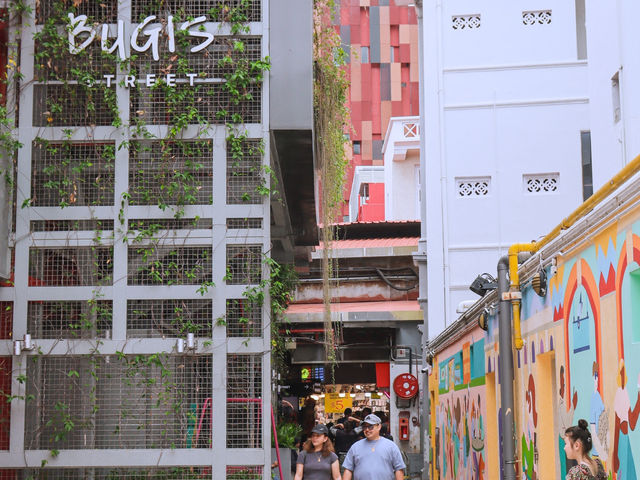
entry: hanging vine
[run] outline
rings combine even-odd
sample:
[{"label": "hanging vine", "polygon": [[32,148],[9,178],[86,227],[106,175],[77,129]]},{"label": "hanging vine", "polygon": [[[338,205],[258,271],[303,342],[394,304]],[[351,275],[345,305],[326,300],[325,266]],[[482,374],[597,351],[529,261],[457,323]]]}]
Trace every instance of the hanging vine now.
[{"label": "hanging vine", "polygon": [[320,169],[321,203],[320,207],[321,229],[321,239],[323,246],[323,256],[322,263],[323,285],[325,352],[327,361],[334,367],[336,362],[336,338],[331,312],[331,302],[336,283],[338,265],[337,260],[333,255],[332,244],[336,237],[337,230],[335,225],[343,202],[343,190],[348,159],[345,151],[346,141],[345,134],[348,130],[348,116],[347,102],[348,82],[344,66],[346,62],[345,51],[341,48],[340,37],[333,23],[333,15],[336,9],[335,0],[314,0],[314,55],[315,69],[314,90],[315,128],[317,139],[317,156]]}]

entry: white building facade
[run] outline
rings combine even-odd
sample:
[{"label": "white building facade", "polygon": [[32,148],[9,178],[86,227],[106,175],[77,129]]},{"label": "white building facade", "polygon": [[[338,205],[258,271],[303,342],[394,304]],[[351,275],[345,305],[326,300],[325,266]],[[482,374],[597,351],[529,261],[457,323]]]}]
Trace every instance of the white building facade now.
[{"label": "white building facade", "polygon": [[419,154],[420,138],[420,126],[419,117],[392,117],[389,122],[382,149],[384,162],[385,204],[385,220],[390,221],[420,220],[420,190],[419,186],[420,170]]},{"label": "white building facade", "polygon": [[433,338],[457,318],[460,304],[478,298],[467,288],[477,275],[486,272],[495,275],[497,261],[512,244],[532,241],[553,227],[623,165],[620,155],[610,156],[614,146],[601,138],[597,156],[591,154],[592,118],[603,116],[590,105],[592,97],[605,104],[603,92],[596,92],[588,60],[587,30],[585,26],[585,4],[579,0],[575,2],[531,3],[527,5],[504,1],[475,3],[422,1],[422,54],[424,130],[423,134],[425,215],[426,221],[422,244],[427,260],[429,337]]}]

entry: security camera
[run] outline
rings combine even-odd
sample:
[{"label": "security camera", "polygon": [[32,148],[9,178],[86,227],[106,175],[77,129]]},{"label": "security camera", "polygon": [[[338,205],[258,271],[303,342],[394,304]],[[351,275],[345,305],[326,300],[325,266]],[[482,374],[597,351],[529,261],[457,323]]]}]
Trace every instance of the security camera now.
[{"label": "security camera", "polygon": [[432,370],[432,366],[431,365],[427,365],[421,369],[421,371],[423,374],[425,373],[429,375],[430,375]]}]

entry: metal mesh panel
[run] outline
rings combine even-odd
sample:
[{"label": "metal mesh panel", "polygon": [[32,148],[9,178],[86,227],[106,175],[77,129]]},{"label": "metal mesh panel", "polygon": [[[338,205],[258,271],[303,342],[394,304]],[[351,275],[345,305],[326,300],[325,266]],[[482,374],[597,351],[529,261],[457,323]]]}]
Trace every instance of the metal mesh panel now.
[{"label": "metal mesh panel", "polygon": [[262,305],[243,298],[244,299],[227,299],[226,308],[226,329],[228,337],[262,337]]},{"label": "metal mesh panel", "polygon": [[14,283],[13,279],[15,275],[15,249],[12,247],[9,248],[10,256],[10,270],[9,279],[5,280],[0,280],[0,288],[7,287],[13,287]]},{"label": "metal mesh panel", "polygon": [[8,450],[10,445],[10,417],[11,403],[7,400],[11,395],[11,384],[12,362],[12,357],[0,357],[0,450]]},{"label": "metal mesh panel", "polygon": [[104,126],[110,126],[115,118],[114,114],[117,110],[115,104],[115,87],[111,90],[101,86],[93,87],[77,84],[64,85],[60,84],[53,85],[34,85],[33,114],[34,126],[89,126],[93,125]]},{"label": "metal mesh panel", "polygon": [[173,247],[148,245],[150,246],[130,246],[128,250],[128,285],[197,285],[207,281],[212,281],[212,247]]},{"label": "metal mesh panel", "polygon": [[240,144],[235,144],[227,143],[227,189],[226,196],[228,204],[261,204],[264,200],[264,195],[259,191],[264,182],[262,167],[261,141],[257,140],[245,140]]},{"label": "metal mesh panel", "polygon": [[134,205],[169,204],[185,205],[190,204],[211,204],[213,192],[213,166],[212,141],[174,141],[132,142],[130,150],[129,173],[129,182],[130,204]]},{"label": "metal mesh panel", "polygon": [[175,299],[173,300],[127,300],[127,337],[132,338],[137,337],[154,338],[176,337],[183,336],[189,331],[200,337],[211,337],[212,331],[212,304],[210,299]]},{"label": "metal mesh panel", "polygon": [[135,219],[129,220],[128,226],[129,230],[149,230],[153,231],[166,230],[177,230],[212,229],[212,219],[208,218],[180,218],[178,219],[173,218],[169,219]]},{"label": "metal mesh panel", "polygon": [[209,448],[211,436],[210,398],[211,394],[211,356],[171,356],[158,354],[130,356],[76,356],[31,358],[27,366],[27,395],[33,395],[34,400],[27,403],[25,438],[25,449],[155,448]]},{"label": "metal mesh panel", "polygon": [[262,368],[261,355],[228,355],[227,360],[227,448],[262,448]]},{"label": "metal mesh panel", "polygon": [[[22,480],[118,480],[122,479],[137,480],[188,480],[211,479],[211,471],[210,467],[168,467],[162,468],[146,467],[142,469],[128,468],[78,468],[25,470],[19,478]],[[11,476],[11,480],[15,478]]]},{"label": "metal mesh panel", "polygon": [[133,0],[132,5],[132,17],[135,21],[139,21],[143,18],[149,15],[156,15],[160,8],[176,14],[188,15],[194,17],[206,15],[210,21],[229,21],[228,12],[233,8],[249,22],[256,22],[260,21],[261,15],[261,0],[146,0]]},{"label": "metal mesh panel", "polygon": [[0,340],[12,339],[13,317],[13,302],[9,301],[0,301]]},{"label": "metal mesh panel", "polygon": [[80,286],[103,285],[111,283],[113,271],[113,254],[112,247],[87,247],[65,248],[44,248],[30,247],[29,252],[29,286],[45,285],[50,286]]},{"label": "metal mesh panel", "polygon": [[226,253],[227,265],[226,284],[233,285],[257,284],[261,281],[262,259],[262,247],[259,245],[227,245]]},{"label": "metal mesh panel", "polygon": [[67,12],[73,12],[77,15],[85,14],[93,20],[103,23],[115,23],[118,12],[118,0],[112,0],[90,1],[64,0],[36,0],[36,20],[37,24],[42,24],[49,20],[66,18]]},{"label": "metal mesh panel", "polygon": [[19,472],[18,470],[10,469],[5,469],[7,470],[0,469],[0,480],[11,480],[26,479],[29,477],[23,476],[19,476]]},{"label": "metal mesh panel", "polygon": [[[134,70],[142,80],[146,80],[146,74],[157,74],[157,79],[165,80],[167,72],[176,74],[176,82],[187,83],[188,77],[179,73],[198,73],[198,78],[217,79],[223,79],[232,74],[239,69],[246,69],[251,76],[250,64],[261,59],[261,37],[229,36],[216,36],[211,44],[205,49],[195,53],[187,51],[181,52],[179,56],[172,54],[167,58],[161,58],[157,62],[149,52],[140,53],[133,63]],[[235,42],[242,42],[242,48],[236,48]],[[194,46],[201,41],[196,39]],[[167,46],[163,51],[169,51]]]},{"label": "metal mesh panel", "polygon": [[[139,122],[150,125],[160,125],[182,123],[185,115],[187,116],[186,123],[196,125],[208,122],[218,124],[235,122],[238,115],[244,123],[261,123],[261,84],[253,84],[247,90],[248,99],[235,104],[231,96],[223,84],[197,84],[193,86],[182,84],[173,87],[162,86],[151,88],[140,85],[130,91],[130,116],[133,122]],[[168,103],[165,89],[173,89],[179,93],[168,96],[170,100]]]},{"label": "metal mesh panel", "polygon": [[114,224],[113,220],[101,219],[93,219],[89,220],[32,220],[30,223],[30,231],[46,231],[50,232],[55,231],[96,231],[113,230]]},{"label": "metal mesh panel", "polygon": [[32,174],[31,187],[32,205],[37,206],[65,206],[112,205],[114,200],[114,177],[115,143],[54,143],[34,141],[32,151]]},{"label": "metal mesh panel", "polygon": [[226,225],[228,229],[262,229],[262,218],[227,218]]},{"label": "metal mesh panel", "polygon": [[104,300],[91,300],[87,301],[28,301],[27,326],[29,333],[35,338],[51,339],[66,338],[94,338],[103,336],[112,329],[112,302]]},{"label": "metal mesh panel", "polygon": [[116,74],[116,63],[112,57],[102,51],[99,39],[95,40],[89,47],[77,54],[70,54],[67,36],[48,37],[43,34],[36,34],[34,61],[34,76],[36,81],[43,82],[47,80],[74,81],[80,78],[97,80],[102,80],[102,74]]},{"label": "metal mesh panel", "polygon": [[227,466],[226,471],[226,480],[261,480],[263,472],[263,466]]}]

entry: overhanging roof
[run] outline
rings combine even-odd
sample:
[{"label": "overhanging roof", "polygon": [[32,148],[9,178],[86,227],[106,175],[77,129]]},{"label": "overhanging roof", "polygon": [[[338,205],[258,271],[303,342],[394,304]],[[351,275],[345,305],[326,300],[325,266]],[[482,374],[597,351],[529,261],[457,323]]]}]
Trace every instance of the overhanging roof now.
[{"label": "overhanging roof", "polygon": [[[336,321],[349,322],[388,322],[411,321],[422,321],[423,315],[417,300],[402,300],[400,301],[358,302],[335,303],[330,306]],[[284,314],[291,323],[314,323],[323,322],[324,312],[324,305],[320,303],[312,304],[291,304]]]}]

